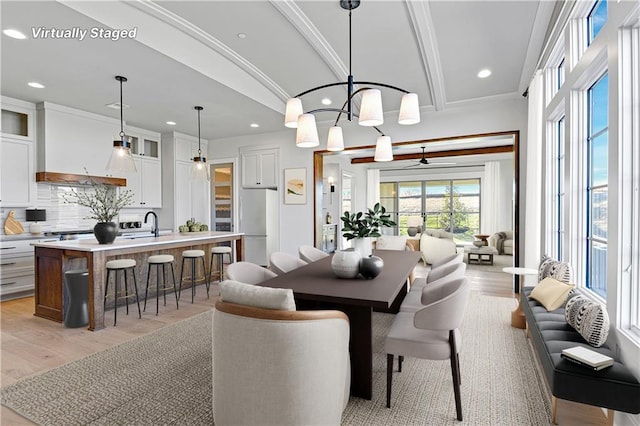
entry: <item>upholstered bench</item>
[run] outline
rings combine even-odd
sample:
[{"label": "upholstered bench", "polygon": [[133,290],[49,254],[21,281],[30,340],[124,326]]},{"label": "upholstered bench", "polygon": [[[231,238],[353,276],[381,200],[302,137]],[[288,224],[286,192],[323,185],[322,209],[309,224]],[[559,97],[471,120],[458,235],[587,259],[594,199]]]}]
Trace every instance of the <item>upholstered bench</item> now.
[{"label": "upholstered bench", "polygon": [[576,346],[583,346],[616,359],[615,354],[606,344],[597,348],[589,345],[581,335],[565,321],[564,307],[549,312],[537,301],[528,297],[534,287],[526,287],[521,293],[521,305],[525,315],[528,333],[531,339],[533,347],[538,356],[552,394],[553,422],[556,423],[557,398],[605,408],[608,408],[608,421],[613,425],[613,410],[636,414],[640,412],[640,384],[631,372],[617,359],[612,366],[598,371],[594,371],[561,358],[561,350]]}]

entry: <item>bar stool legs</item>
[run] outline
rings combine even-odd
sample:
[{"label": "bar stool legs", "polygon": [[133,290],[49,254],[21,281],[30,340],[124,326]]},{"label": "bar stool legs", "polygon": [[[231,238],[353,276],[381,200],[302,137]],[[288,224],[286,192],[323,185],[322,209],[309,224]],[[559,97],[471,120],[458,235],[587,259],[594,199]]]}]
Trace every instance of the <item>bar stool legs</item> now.
[{"label": "bar stool legs", "polygon": [[[174,257],[171,255],[155,255],[149,257],[147,261],[148,263],[148,270],[143,311],[146,311],[147,299],[151,272],[151,268],[154,264],[156,268],[156,315],[158,315],[159,309],[159,298],[160,290],[162,290],[163,296],[164,306],[166,306],[166,290],[173,288],[176,301],[176,306],[179,310],[178,297],[178,291],[176,287],[175,274],[173,265]],[[165,266],[168,262],[171,266],[171,271],[173,282],[173,287],[168,287],[166,284],[166,271]],[[162,287],[160,284],[160,266],[162,266]]]},{"label": "bar stool legs", "polygon": [[213,264],[214,256],[217,257],[218,269],[215,274],[217,275],[218,281],[222,282],[224,275],[224,255],[227,254],[229,255],[230,262],[232,262],[232,251],[231,247],[223,246],[216,246],[211,248],[211,258],[209,272],[209,277],[208,281],[210,283],[214,274],[213,268]]},{"label": "bar stool legs", "polygon": [[108,292],[110,277],[112,270],[115,274],[114,308],[114,325],[116,327],[117,319],[118,290],[119,286],[118,271],[122,271],[124,276],[124,289],[126,304],[126,314],[128,315],[129,311],[128,306],[128,299],[134,295],[129,296],[128,289],[127,270],[131,270],[133,276],[135,295],[137,305],[139,313],[139,318],[141,318],[141,312],[139,302],[137,284],[136,273],[135,271],[136,261],[132,259],[118,259],[116,260],[108,261],[106,264],[107,272],[103,305],[106,307],[106,303]]},{"label": "bar stool legs", "polygon": [[180,281],[180,285],[178,295],[178,299],[180,299],[181,295],[182,284],[184,279],[185,266],[185,262],[188,260],[191,268],[191,283],[192,303],[194,303],[195,294],[196,272],[196,259],[201,259],[203,271],[203,278],[205,282],[207,294],[207,299],[209,296],[209,283],[206,279],[207,275],[206,267],[203,250],[185,250],[182,254],[183,258],[182,263]]}]

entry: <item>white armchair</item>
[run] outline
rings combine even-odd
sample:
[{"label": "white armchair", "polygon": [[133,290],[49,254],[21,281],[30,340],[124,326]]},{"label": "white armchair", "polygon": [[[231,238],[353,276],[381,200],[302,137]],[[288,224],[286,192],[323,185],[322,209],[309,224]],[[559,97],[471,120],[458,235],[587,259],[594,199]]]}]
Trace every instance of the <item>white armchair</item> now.
[{"label": "white armchair", "polygon": [[421,234],[420,241],[420,249],[425,264],[431,264],[449,256],[456,254],[457,250],[456,244],[453,240],[453,234],[440,230],[426,230]]},{"label": "white armchair", "polygon": [[[263,300],[270,299],[269,295],[253,293],[240,299],[229,296],[228,283],[222,283],[222,298],[216,302],[213,320],[213,412],[216,425],[305,425],[326,424],[339,425],[349,397],[350,381],[349,338],[349,321],[344,313],[337,311],[299,311],[281,309],[266,309],[247,305],[252,297]],[[275,289],[260,287],[260,293],[264,291],[277,293],[274,299],[281,296],[282,291],[289,291],[291,301],[294,295],[290,289]],[[230,303],[229,299],[239,301],[244,300],[245,304]],[[250,286],[248,293],[260,286]]]},{"label": "white armchair", "polygon": [[497,249],[499,254],[513,255],[513,231],[509,230],[507,231],[499,232],[494,234],[490,237],[488,241],[489,245]]}]

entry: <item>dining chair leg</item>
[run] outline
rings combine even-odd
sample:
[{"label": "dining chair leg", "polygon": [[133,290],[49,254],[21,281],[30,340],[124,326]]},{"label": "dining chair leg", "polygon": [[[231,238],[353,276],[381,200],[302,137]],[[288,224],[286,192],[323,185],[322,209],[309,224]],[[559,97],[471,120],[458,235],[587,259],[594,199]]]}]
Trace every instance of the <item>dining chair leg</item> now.
[{"label": "dining chair leg", "polygon": [[387,395],[386,393],[387,399],[387,408],[391,408],[391,397],[392,381],[392,377],[393,363],[394,355],[392,354],[387,354]]},{"label": "dining chair leg", "polygon": [[453,383],[455,400],[456,408],[457,420],[461,421],[463,420],[461,402],[461,398],[459,378],[458,364],[456,360],[457,350],[455,342],[454,331],[450,329],[449,336],[449,342],[451,351],[450,360],[452,372],[452,379]]},{"label": "dining chair leg", "polygon": [[456,360],[458,376],[458,382],[460,385],[462,384],[461,379],[461,375],[460,362],[459,353],[456,353]]},{"label": "dining chair leg", "polygon": [[404,356],[400,355],[398,359],[398,372],[402,372],[402,365],[404,360]]}]

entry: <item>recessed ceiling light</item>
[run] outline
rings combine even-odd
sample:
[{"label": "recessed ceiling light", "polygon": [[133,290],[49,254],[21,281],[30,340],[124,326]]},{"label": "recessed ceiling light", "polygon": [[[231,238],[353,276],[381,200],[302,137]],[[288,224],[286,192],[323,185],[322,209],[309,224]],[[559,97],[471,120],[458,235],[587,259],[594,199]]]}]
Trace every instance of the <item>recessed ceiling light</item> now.
[{"label": "recessed ceiling light", "polygon": [[167,121],[166,124],[173,126],[175,126],[177,123],[173,121]]},{"label": "recessed ceiling light", "polygon": [[31,87],[40,89],[45,88],[45,86],[39,83],[35,82],[29,82],[28,85],[29,86]]},{"label": "recessed ceiling light", "polygon": [[250,127],[255,128],[261,127],[258,125],[260,124],[255,123],[251,123],[250,126]]},{"label": "recessed ceiling light", "polygon": [[6,29],[2,32],[6,35],[12,38],[19,39],[25,39],[27,38],[26,35],[19,31],[14,29]]},{"label": "recessed ceiling light", "polygon": [[327,98],[323,98],[321,101],[322,104],[325,105],[331,105],[332,103],[331,99]]},{"label": "recessed ceiling light", "polygon": [[490,76],[492,72],[488,69],[483,69],[479,71],[477,75],[480,78],[486,78]]},{"label": "recessed ceiling light", "polygon": [[237,36],[240,39],[246,39],[247,35],[246,33],[238,33]]},{"label": "recessed ceiling light", "polygon": [[[121,105],[120,102],[113,102],[115,103],[106,104],[105,106],[109,108],[119,110],[121,109]],[[125,104],[121,104],[124,109],[129,108],[129,105]]]}]

